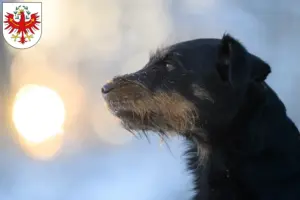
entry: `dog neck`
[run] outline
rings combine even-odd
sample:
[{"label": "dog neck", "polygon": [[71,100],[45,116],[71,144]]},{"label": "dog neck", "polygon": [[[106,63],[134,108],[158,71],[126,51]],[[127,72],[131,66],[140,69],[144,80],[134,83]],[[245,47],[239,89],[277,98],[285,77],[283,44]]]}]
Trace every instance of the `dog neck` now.
[{"label": "dog neck", "polygon": [[[236,115],[230,123],[223,126],[219,127],[212,131],[211,137],[213,146],[222,147],[226,149],[238,148],[234,151],[244,151],[240,148],[247,148],[243,142],[248,144],[252,137],[256,135],[255,131],[251,131],[252,128],[257,128],[257,121],[263,118],[264,111],[271,105],[268,101],[268,94],[271,90],[266,83],[254,83],[249,86],[244,101],[241,105]],[[249,150],[253,151],[257,151],[257,149],[250,148]],[[281,104],[283,105],[278,98]],[[257,145],[254,146],[258,147]]]},{"label": "dog neck", "polygon": [[[286,110],[284,105],[273,90],[264,83],[262,84],[254,84],[248,90],[246,99],[233,121],[226,128],[211,130],[206,134],[210,135],[209,147],[210,151],[206,168],[195,168],[198,159],[194,157],[189,159],[189,167],[195,176],[195,189],[197,193],[194,199],[213,199],[220,195],[224,195],[233,199],[242,196],[248,195],[250,199],[256,199],[255,195],[263,191],[254,191],[259,188],[263,189],[269,180],[279,181],[295,175],[300,175],[300,155],[299,132],[297,128],[291,120],[286,116]],[[191,148],[188,152],[196,151],[198,143],[192,142]],[[267,155],[277,159],[265,159]],[[288,170],[281,170],[288,167]],[[234,179],[238,177],[239,180]],[[261,187],[256,186],[261,185]]]}]

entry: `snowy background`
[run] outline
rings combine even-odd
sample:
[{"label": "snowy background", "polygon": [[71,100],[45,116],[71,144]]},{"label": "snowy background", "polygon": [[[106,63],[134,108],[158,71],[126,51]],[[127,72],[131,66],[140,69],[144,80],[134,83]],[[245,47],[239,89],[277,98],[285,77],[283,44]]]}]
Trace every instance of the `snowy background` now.
[{"label": "snowy background", "polygon": [[[201,37],[221,37],[224,32],[228,32],[241,41],[253,53],[261,57],[272,66],[273,72],[268,79],[268,83],[274,88],[285,103],[289,114],[299,127],[300,123],[299,91],[300,75],[299,63],[300,29],[300,2],[296,0],[267,0],[263,1],[229,0],[69,0],[43,0],[43,33],[41,41],[35,48],[21,52],[10,50],[9,56],[4,54],[4,41],[0,39],[1,51],[0,79],[1,97],[0,111],[5,109],[3,104],[4,94],[9,91],[8,82],[12,85],[21,78],[14,72],[22,70],[38,71],[43,68],[45,74],[52,74],[49,83],[60,82],[64,87],[66,103],[73,112],[68,124],[64,145],[59,155],[49,161],[41,161],[26,155],[12,139],[11,134],[3,124],[0,128],[0,200],[80,200],[84,199],[95,200],[189,200],[190,194],[191,179],[185,171],[184,161],[181,155],[185,147],[180,139],[173,139],[168,142],[170,151],[166,145],[160,146],[158,138],[152,136],[151,141],[131,139],[101,108],[103,104],[100,92],[101,86],[113,76],[119,73],[131,72],[140,68],[147,60],[149,52],[159,46],[179,41]],[[22,58],[22,62],[6,65],[11,62],[10,54],[17,60]],[[126,135],[122,145],[116,143],[116,139],[122,136]],[[66,77],[67,84],[60,77]],[[132,140],[124,143],[128,139]]]}]

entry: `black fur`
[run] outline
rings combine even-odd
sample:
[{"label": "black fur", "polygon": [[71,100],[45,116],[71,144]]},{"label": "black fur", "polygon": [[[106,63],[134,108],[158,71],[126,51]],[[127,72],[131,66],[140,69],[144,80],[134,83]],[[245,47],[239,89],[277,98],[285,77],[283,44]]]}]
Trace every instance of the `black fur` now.
[{"label": "black fur", "polygon": [[[117,77],[110,83],[104,86],[103,91],[106,99],[109,103],[113,97],[107,95],[116,88],[133,82],[154,93],[158,91],[163,92],[174,91],[196,106],[198,117],[195,124],[196,128],[176,133],[186,138],[189,148],[187,152],[188,168],[194,175],[195,180],[194,189],[196,194],[193,200],[300,200],[300,150],[299,131],[286,114],[286,110],[284,105],[273,90],[265,83],[265,79],[271,71],[269,65],[245,49],[242,44],[229,35],[224,35],[222,39],[199,39],[175,44],[155,54],[144,68],[135,73]],[[203,99],[194,94],[193,85],[206,90],[211,98]],[[200,162],[199,148],[207,152],[207,158],[205,162]],[[142,131],[152,130],[150,122]],[[118,110],[114,113],[121,118],[127,118],[130,116],[118,115]],[[160,135],[168,134],[158,128]],[[154,121],[154,115],[149,118]]]}]

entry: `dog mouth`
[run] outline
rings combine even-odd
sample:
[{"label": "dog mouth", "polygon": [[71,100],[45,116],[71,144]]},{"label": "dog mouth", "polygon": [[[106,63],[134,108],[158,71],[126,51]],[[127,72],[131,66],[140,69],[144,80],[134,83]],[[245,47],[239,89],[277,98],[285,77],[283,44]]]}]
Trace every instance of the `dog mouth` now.
[{"label": "dog mouth", "polygon": [[115,112],[114,115],[120,119],[123,126],[125,128],[128,130],[133,131],[146,131],[150,130],[161,131],[158,126],[154,126],[153,122],[152,124],[153,118],[152,120],[153,116],[149,115],[145,116],[142,116],[138,113],[132,110],[119,110]]},{"label": "dog mouth", "polygon": [[[137,106],[136,100],[128,100],[124,101],[108,99],[107,97],[106,102],[106,106],[113,115],[120,119],[122,124],[126,129],[134,131],[139,131],[154,130],[153,127],[158,127],[151,123],[157,114],[151,111],[147,110],[147,108],[142,109],[142,108]],[[139,102],[142,100],[138,100]]]},{"label": "dog mouth", "polygon": [[122,109],[118,110],[111,111],[113,115],[114,115],[120,119],[127,120],[131,120],[129,119],[136,120],[141,119],[141,116],[139,114],[132,110],[126,109],[128,110]]},{"label": "dog mouth", "polygon": [[103,95],[107,109],[115,116],[120,119],[122,124],[137,129],[141,129],[141,124],[145,124],[147,117],[143,116],[142,112],[146,112],[146,108],[142,106],[137,106],[143,101],[143,97],[147,97],[150,96],[150,92],[140,85],[133,82],[127,81],[119,85],[117,82],[118,87],[114,88],[111,92]]},{"label": "dog mouth", "polygon": [[123,86],[105,95],[104,98],[108,108],[112,114],[119,118],[124,128],[130,131],[149,131],[169,133],[182,133],[194,129],[197,117],[197,113],[195,105],[174,91],[162,92],[164,91],[150,92],[139,86],[127,84],[126,86]]},{"label": "dog mouth", "polygon": [[[119,109],[121,110],[117,110],[113,111],[113,114],[118,118],[119,118],[123,127],[131,132],[137,132],[141,131],[145,132],[150,131],[162,133],[166,133],[183,132],[183,128],[174,128],[178,125],[174,126],[174,120],[171,124],[170,122],[163,113],[159,112],[148,111],[145,113],[139,113],[139,111],[133,110],[129,110]],[[184,127],[184,125],[181,125],[181,127]]]}]

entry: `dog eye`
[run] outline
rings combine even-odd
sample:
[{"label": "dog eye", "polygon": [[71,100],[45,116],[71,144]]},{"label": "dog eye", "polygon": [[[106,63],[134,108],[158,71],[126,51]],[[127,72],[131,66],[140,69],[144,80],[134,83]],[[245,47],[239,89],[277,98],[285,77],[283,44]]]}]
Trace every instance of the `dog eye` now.
[{"label": "dog eye", "polygon": [[164,66],[166,66],[167,71],[169,71],[169,72],[175,69],[176,68],[172,65],[168,63]]}]

